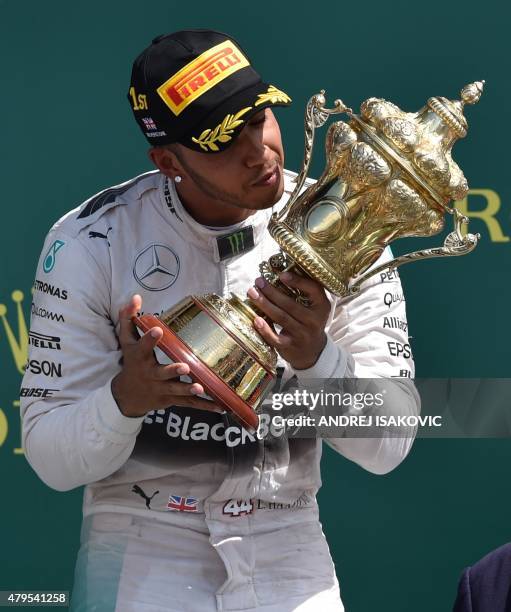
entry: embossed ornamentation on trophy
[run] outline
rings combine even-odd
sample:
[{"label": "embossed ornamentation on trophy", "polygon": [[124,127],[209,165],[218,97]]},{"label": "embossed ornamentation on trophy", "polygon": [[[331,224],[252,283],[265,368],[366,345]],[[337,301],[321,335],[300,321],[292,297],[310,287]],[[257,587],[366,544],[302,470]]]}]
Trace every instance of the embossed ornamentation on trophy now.
[{"label": "embossed ornamentation on trophy", "polygon": [[[377,98],[370,98],[362,103],[359,115],[337,100],[332,108],[326,108],[324,91],[312,97],[306,107],[304,160],[292,194],[282,210],[272,215],[268,230],[282,251],[260,265],[261,274],[269,282],[291,293],[278,279],[279,273],[289,270],[312,277],[337,296],[354,295],[365,280],[385,269],[394,269],[413,260],[464,255],[476,247],[479,236],[461,231],[468,221],[451,203],[467,195],[467,181],[450,154],[453,144],[468,133],[463,106],[477,103],[483,91],[483,81],[469,84],[461,90],[461,100],[452,101],[442,97],[432,97],[417,113],[406,113],[393,103]],[[253,328],[254,317],[262,315],[249,298],[244,300],[233,294],[227,299],[211,294],[190,296],[159,316],[144,315],[133,320],[144,332],[157,324],[165,332],[158,346],[173,360],[189,364],[192,378],[202,384],[209,395],[249,429],[257,429],[259,409],[263,398],[275,380],[277,355]],[[442,231],[447,216],[452,216],[453,228],[441,246],[408,253],[371,269],[388,244],[399,238],[432,236]],[[348,120],[331,123],[326,136],[326,167],[317,182],[302,192],[312,155],[315,130],[325,124],[329,116],[342,113],[348,115]],[[294,298],[305,303],[305,297],[293,291]]]}]

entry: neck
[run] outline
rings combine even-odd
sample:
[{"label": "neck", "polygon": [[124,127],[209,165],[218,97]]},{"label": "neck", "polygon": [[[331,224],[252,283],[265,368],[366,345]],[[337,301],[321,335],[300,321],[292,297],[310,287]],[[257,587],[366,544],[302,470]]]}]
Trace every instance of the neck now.
[{"label": "neck", "polygon": [[198,189],[193,183],[189,182],[187,185],[179,184],[175,185],[178,195],[183,206],[194,220],[203,225],[214,227],[221,227],[233,225],[242,222],[255,213],[257,211],[232,204],[222,199],[219,193],[219,197],[212,197]]}]

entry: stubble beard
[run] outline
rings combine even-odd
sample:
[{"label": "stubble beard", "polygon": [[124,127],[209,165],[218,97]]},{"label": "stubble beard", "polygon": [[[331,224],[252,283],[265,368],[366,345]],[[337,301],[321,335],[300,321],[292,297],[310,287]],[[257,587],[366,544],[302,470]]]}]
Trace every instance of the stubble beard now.
[{"label": "stubble beard", "polygon": [[[212,183],[205,177],[199,174],[185,161],[182,158],[176,151],[174,151],[181,164],[185,169],[187,173],[194,182],[195,186],[208,197],[237,208],[241,208],[255,211],[268,208],[274,205],[282,196],[278,192],[275,201],[270,201],[263,206],[256,205],[254,206],[247,206],[247,203],[240,201],[239,197],[227,191],[221,189],[216,185]],[[282,166],[280,162],[280,158],[278,158],[279,172],[282,173]]]},{"label": "stubble beard", "polygon": [[229,204],[238,208],[245,207],[239,200],[239,199],[229,192],[221,189],[212,183],[205,177],[199,174],[187,164],[180,160],[187,173],[194,182],[195,186],[204,193],[207,197]]}]

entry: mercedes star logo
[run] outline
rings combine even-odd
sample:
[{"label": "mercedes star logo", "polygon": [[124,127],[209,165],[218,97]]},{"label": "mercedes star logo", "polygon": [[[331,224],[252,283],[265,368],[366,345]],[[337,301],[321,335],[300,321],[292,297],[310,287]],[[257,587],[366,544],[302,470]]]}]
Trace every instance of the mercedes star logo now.
[{"label": "mercedes star logo", "polygon": [[161,291],[171,286],[175,281],[179,272],[179,260],[176,254],[167,246],[159,244],[152,244],[144,249],[136,258],[134,263],[133,272],[135,278],[142,287],[150,291]]}]

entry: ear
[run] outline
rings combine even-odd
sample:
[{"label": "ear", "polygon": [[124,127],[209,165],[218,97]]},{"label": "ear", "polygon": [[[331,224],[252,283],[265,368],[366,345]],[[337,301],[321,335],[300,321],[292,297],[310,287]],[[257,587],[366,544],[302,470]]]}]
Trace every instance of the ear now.
[{"label": "ear", "polygon": [[183,175],[184,169],[180,163],[175,153],[167,148],[165,147],[153,147],[148,151],[148,155],[156,167],[166,176],[172,179],[177,175]]}]

